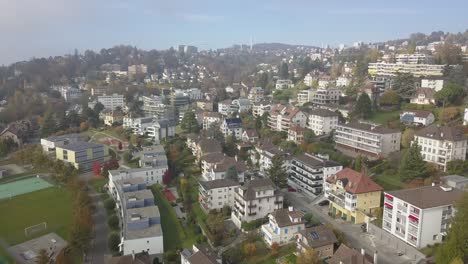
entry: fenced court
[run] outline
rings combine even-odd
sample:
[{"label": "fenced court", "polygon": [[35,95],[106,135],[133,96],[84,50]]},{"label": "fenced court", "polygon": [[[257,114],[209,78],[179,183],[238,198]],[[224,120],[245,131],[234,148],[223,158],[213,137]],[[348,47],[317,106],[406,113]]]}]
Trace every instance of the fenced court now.
[{"label": "fenced court", "polygon": [[8,183],[4,184],[0,184],[0,200],[5,199],[11,198],[15,196],[35,191],[47,188],[54,186],[43,179],[37,177],[33,177]]}]

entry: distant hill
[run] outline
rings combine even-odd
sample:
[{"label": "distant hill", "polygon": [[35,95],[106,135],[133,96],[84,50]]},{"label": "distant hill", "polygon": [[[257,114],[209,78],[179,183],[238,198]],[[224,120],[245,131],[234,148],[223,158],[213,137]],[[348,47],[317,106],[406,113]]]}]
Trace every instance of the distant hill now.
[{"label": "distant hill", "polygon": [[296,49],[297,47],[314,48],[318,48],[320,47],[305,45],[298,45],[279,43],[257,43],[259,44],[254,44],[253,47],[254,49],[269,50],[278,50],[289,49]]}]

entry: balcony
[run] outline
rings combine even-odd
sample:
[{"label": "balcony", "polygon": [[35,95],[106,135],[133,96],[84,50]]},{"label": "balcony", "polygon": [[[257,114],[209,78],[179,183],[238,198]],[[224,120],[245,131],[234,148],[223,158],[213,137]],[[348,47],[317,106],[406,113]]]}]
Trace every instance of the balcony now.
[{"label": "balcony", "polygon": [[405,213],[406,213],[408,208],[402,205],[398,204],[397,207],[397,209]]},{"label": "balcony", "polygon": [[345,198],[343,194],[338,194],[334,192],[328,192],[329,196],[328,198],[330,201],[335,203],[344,208],[345,208]]},{"label": "balcony", "polygon": [[254,216],[258,214],[255,212],[251,212],[247,214],[249,215],[247,216]]},{"label": "balcony", "polygon": [[250,209],[255,208],[258,206],[255,204],[251,205],[248,205],[249,210]]}]

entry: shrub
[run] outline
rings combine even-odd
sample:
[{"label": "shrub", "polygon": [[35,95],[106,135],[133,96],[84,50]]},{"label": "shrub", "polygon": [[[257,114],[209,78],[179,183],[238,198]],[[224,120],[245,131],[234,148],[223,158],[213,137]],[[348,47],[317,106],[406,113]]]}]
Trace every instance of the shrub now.
[{"label": "shrub", "polygon": [[113,199],[112,198],[108,198],[106,201],[105,199],[104,206],[108,212],[109,211],[110,211],[115,209],[116,205]]},{"label": "shrub", "polygon": [[107,222],[109,227],[114,230],[120,229],[119,228],[119,218],[118,216],[114,214],[115,215],[113,215],[109,217]]},{"label": "shrub", "polygon": [[117,252],[119,251],[120,237],[117,233],[111,233],[108,238],[108,245],[109,249],[113,252]]},{"label": "shrub", "polygon": [[247,231],[253,230],[258,228],[262,225],[268,222],[268,218],[267,217],[263,217],[265,218],[262,218],[248,222],[242,222],[241,226],[242,228],[243,229]]}]

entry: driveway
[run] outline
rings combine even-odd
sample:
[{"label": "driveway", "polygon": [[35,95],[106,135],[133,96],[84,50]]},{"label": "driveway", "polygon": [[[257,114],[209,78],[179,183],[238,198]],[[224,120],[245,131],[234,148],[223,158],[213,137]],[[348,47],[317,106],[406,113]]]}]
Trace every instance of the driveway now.
[{"label": "driveway", "polygon": [[335,228],[345,234],[348,242],[347,244],[357,249],[364,249],[370,256],[377,252],[378,258],[378,263],[398,264],[409,263],[417,263],[418,260],[411,259],[407,256],[398,256],[398,252],[382,243],[378,242],[373,236],[367,233],[363,233],[359,225],[349,223],[339,219],[334,219],[328,216],[328,207],[326,206],[321,207],[317,205],[309,198],[299,193],[291,192],[284,192],[285,196],[291,204],[291,205],[300,210],[304,210],[311,213],[320,221],[325,224],[330,224]]}]

